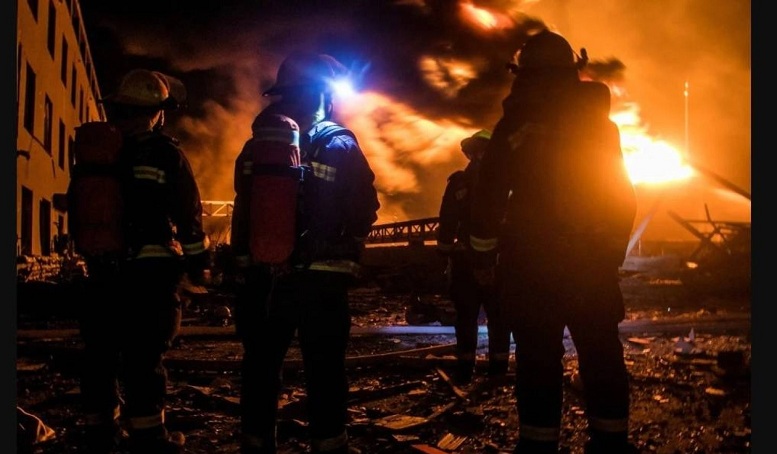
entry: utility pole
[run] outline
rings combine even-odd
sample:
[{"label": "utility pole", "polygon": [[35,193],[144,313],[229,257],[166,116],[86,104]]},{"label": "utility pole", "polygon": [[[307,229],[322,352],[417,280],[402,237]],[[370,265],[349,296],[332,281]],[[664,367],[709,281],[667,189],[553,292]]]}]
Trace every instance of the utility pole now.
[{"label": "utility pole", "polygon": [[684,124],[685,132],[684,130],[685,138],[685,149],[686,159],[690,159],[689,133],[689,83],[686,79],[684,86]]}]

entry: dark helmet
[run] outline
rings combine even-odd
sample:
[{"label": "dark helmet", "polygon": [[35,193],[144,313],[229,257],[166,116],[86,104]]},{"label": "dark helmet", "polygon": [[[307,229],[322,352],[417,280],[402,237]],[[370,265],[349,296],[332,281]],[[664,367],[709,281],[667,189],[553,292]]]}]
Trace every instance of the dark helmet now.
[{"label": "dark helmet", "polygon": [[560,35],[545,29],[530,37],[520,49],[518,57],[518,68],[576,68],[577,64],[575,58],[575,54],[571,46],[567,40]]},{"label": "dark helmet", "polygon": [[465,155],[470,160],[478,153],[485,150],[485,146],[491,138],[492,132],[486,129],[482,129],[467,137],[460,141],[460,146],[462,151]]},{"label": "dark helmet", "polygon": [[326,54],[319,54],[308,52],[295,52],[288,56],[279,67],[275,83],[272,87],[263,93],[264,96],[281,95],[284,91],[301,87],[318,87],[323,92],[328,93],[332,91],[332,84],[337,77],[346,73],[346,68],[333,57]]}]

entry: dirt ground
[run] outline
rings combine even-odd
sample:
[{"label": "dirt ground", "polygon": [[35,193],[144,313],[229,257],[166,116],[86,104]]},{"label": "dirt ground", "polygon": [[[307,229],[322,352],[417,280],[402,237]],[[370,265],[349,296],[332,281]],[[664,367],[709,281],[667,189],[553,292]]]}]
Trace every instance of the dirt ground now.
[{"label": "dirt ground", "polygon": [[[459,389],[451,384],[453,341],[450,302],[440,294],[389,293],[375,285],[352,289],[353,332],[347,355],[350,379],[349,430],[353,445],[365,454],[444,453],[512,453],[518,426],[512,387],[514,358],[507,378],[490,382],[480,371],[471,386]],[[675,278],[639,272],[623,274],[621,283],[628,311],[621,330],[632,386],[630,439],[642,452],[661,454],[688,453],[751,453],[750,295],[693,294]],[[240,345],[234,337],[228,295],[192,295],[186,311],[183,330],[167,360],[170,376],[168,426],[185,434],[188,453],[238,453],[238,417]],[[80,340],[68,312],[25,311],[21,299],[17,335],[17,405],[40,420],[40,427],[49,428],[48,436],[33,444],[20,438],[18,453],[26,446],[40,453],[74,453],[83,427],[78,406],[79,389],[76,377]],[[278,435],[283,453],[305,453],[307,448],[305,395],[297,345],[291,347],[285,368]],[[581,453],[586,422],[580,384],[577,380],[574,342],[566,337],[564,415],[562,433],[564,452]]]}]

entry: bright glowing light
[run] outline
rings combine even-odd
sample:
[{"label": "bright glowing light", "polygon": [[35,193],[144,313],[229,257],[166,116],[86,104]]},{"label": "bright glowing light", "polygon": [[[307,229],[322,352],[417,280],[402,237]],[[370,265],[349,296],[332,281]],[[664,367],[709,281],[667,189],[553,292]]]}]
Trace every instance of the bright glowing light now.
[{"label": "bright glowing light", "polygon": [[640,119],[638,105],[631,103],[625,103],[620,110],[613,113],[610,117],[619,127],[621,135],[621,145],[628,174],[633,184],[652,183],[663,183],[687,179],[694,174],[692,167],[684,160],[681,153],[672,145],[668,142],[651,137],[647,132]]},{"label": "bright glowing light", "polygon": [[356,92],[350,80],[346,79],[340,79],[332,82],[332,87],[337,96],[342,98],[346,98],[354,96]]}]

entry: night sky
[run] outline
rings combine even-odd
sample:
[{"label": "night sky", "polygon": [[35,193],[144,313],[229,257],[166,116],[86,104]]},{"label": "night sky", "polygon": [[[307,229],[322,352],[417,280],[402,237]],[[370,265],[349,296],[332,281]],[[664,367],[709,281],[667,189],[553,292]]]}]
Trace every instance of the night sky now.
[{"label": "night sky", "polygon": [[[232,164],[244,141],[250,136],[250,121],[270,101],[260,95],[273,81],[278,64],[289,51],[302,48],[332,54],[351,70],[361,95],[336,103],[337,117],[356,132],[375,173],[382,205],[379,223],[436,216],[447,175],[466,164],[457,143],[479,128],[493,128],[513,77],[504,67],[531,28],[544,24],[565,36],[576,50],[587,48],[594,78],[602,78],[613,87],[613,110],[627,108],[637,112],[646,135],[684,149],[687,142],[690,159],[750,192],[751,136],[751,18],[749,1],[540,0],[534,1],[377,0],[303,1],[214,1],[199,7],[188,1],[173,2],[80,0],[102,94],[111,93],[124,71],[140,66],[165,72],[182,80],[188,88],[188,108],[169,116],[167,130],[181,139],[206,200],[232,200]],[[739,200],[717,207],[706,192],[685,206],[672,209],[692,218],[705,202],[713,204],[713,214],[749,218],[750,202]],[[477,7],[492,13],[486,22],[472,20]],[[686,81],[690,88],[688,97],[683,96]]]}]

